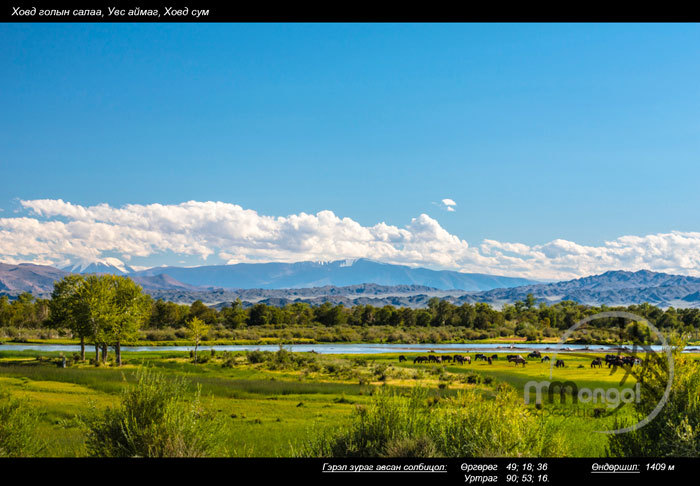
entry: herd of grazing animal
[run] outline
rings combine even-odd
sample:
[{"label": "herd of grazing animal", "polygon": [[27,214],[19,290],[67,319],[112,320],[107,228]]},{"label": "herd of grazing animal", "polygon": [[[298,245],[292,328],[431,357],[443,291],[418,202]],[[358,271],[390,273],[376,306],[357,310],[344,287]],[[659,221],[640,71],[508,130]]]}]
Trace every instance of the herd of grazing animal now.
[{"label": "herd of grazing animal", "polygon": [[[606,355],[604,359],[597,357],[592,360],[590,368],[602,368],[604,362],[609,367],[616,367],[633,366],[641,364],[641,359],[632,356],[610,355]],[[453,362],[460,365],[471,364],[472,360],[470,356],[462,355],[442,355],[430,354],[427,356],[418,356],[412,360],[414,364],[423,363],[438,363]],[[520,355],[508,354],[506,360],[515,364],[516,368],[520,363],[524,368],[527,360]],[[487,356],[481,353],[474,354],[474,361],[484,361],[489,364],[498,359],[498,355]],[[540,351],[533,351],[527,355],[527,359],[541,359],[542,363],[552,361],[549,356],[542,357]],[[566,366],[564,360],[558,358],[555,362],[555,368],[562,368]],[[399,362],[408,361],[405,356],[399,355]]]},{"label": "herd of grazing animal", "polygon": [[[448,355],[442,355],[430,354],[426,356],[418,356],[413,359],[413,364],[426,363],[438,363],[453,362],[460,365],[467,364],[471,364],[472,360],[470,356],[456,355],[452,356]],[[494,360],[498,360],[498,355],[494,354],[490,356],[487,356],[481,353],[476,353],[474,357],[474,361],[484,361],[491,365]],[[507,355],[506,358],[508,362],[514,362],[516,367],[520,363],[524,367],[526,363],[526,359],[519,355]],[[407,361],[405,356],[401,355],[399,358],[399,362]]]},{"label": "herd of grazing animal", "polygon": [[[432,354],[427,356],[417,356],[413,361],[414,364],[421,363],[438,363],[451,362],[458,363],[462,365],[466,363],[471,365],[471,357],[467,356],[457,355],[452,356],[448,355],[434,355]],[[399,360],[400,362],[406,360],[406,358],[400,355]],[[405,358],[402,360],[401,358]]]}]

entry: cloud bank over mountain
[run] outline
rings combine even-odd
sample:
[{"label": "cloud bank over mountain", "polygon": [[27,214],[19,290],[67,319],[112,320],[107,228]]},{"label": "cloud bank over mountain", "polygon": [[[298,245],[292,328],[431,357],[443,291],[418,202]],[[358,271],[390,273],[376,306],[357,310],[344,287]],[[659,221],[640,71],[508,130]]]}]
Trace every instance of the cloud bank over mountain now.
[{"label": "cloud bank over mountain", "polygon": [[268,216],[232,203],[190,201],[179,204],[131,204],[116,208],[106,204],[83,206],[57,199],[20,200],[25,214],[0,218],[0,260],[9,263],[29,262],[60,266],[118,256],[122,261],[168,253],[199,257],[203,264],[217,263],[207,259],[214,256],[226,263],[321,261],[363,258],[389,263],[539,279],[568,279],[620,269],[631,271],[645,269],[676,274],[700,276],[700,232],[676,232],[638,236],[623,236],[594,247],[560,239],[536,245],[486,240],[475,246],[445,230],[438,221],[425,214],[414,217],[404,228],[380,222],[369,227],[327,210],[312,214],[301,213],[284,216]]}]

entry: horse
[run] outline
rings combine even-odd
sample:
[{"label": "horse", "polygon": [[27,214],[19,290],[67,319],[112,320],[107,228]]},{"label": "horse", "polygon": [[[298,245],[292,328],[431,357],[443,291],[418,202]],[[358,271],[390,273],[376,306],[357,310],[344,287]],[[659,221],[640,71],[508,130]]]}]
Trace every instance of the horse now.
[{"label": "horse", "polygon": [[498,355],[497,354],[493,354],[491,357],[492,360],[496,360],[498,359]]},{"label": "horse", "polygon": [[593,368],[597,367],[600,368],[602,367],[602,362],[601,358],[594,358],[596,359],[592,360],[590,367]]},{"label": "horse", "polygon": [[528,354],[528,358],[541,358],[541,353],[538,351],[534,351]]},{"label": "horse", "polygon": [[400,363],[408,360],[406,358],[404,355],[400,355],[398,358],[398,359]]},{"label": "horse", "polygon": [[559,359],[555,361],[555,367],[559,368],[561,367],[565,367],[565,364],[563,360]]},{"label": "horse", "polygon": [[452,357],[448,355],[444,355],[446,356],[442,356],[442,360],[446,362],[450,362],[452,361]]},{"label": "horse", "polygon": [[606,355],[605,360],[608,368],[615,367],[621,367],[625,365],[625,364],[629,364],[626,359],[630,357],[625,357],[617,355]]},{"label": "horse", "polygon": [[417,356],[413,361],[414,364],[421,363],[428,361],[428,357],[424,356]]},{"label": "horse", "polygon": [[488,364],[491,365],[492,363],[492,359],[493,358],[489,357],[486,359],[488,360]]},{"label": "horse", "polygon": [[544,356],[541,361],[543,364],[546,361],[550,361],[550,357],[548,356]]},{"label": "horse", "polygon": [[519,355],[511,355],[513,356],[507,360],[510,362],[514,362],[516,367],[519,363],[523,365],[523,367],[525,366],[526,362],[525,358]]},{"label": "horse", "polygon": [[474,358],[476,362],[478,360],[482,360],[486,361],[487,359],[487,358],[484,354],[478,353],[476,353]]}]

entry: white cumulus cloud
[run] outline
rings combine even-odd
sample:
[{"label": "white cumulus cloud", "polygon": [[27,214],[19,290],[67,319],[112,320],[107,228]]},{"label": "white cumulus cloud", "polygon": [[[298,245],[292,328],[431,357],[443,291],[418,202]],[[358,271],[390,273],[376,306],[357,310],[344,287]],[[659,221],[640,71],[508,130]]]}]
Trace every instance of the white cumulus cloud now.
[{"label": "white cumulus cloud", "polygon": [[[531,245],[487,239],[475,246],[444,229],[438,221],[425,214],[413,218],[404,227],[379,222],[369,227],[327,210],[312,214],[302,213],[283,216],[268,216],[232,203],[191,201],[170,205],[156,204],[115,207],[105,204],[82,206],[61,200],[43,199],[20,201],[25,214],[0,219],[0,260],[9,263],[30,262],[61,266],[78,261],[93,261],[117,255],[125,262],[135,257],[145,258],[165,253],[198,258],[203,264],[277,261],[286,262],[366,258],[389,263],[544,279],[574,278],[615,269],[637,270],[643,269],[700,276],[700,232],[676,232],[638,236],[623,236],[596,246],[582,245],[562,239]],[[442,204],[452,209],[457,203],[446,198]]]},{"label": "white cumulus cloud", "polygon": [[456,203],[453,199],[447,198],[441,200],[443,206],[446,210],[450,212],[454,212],[455,210]]}]

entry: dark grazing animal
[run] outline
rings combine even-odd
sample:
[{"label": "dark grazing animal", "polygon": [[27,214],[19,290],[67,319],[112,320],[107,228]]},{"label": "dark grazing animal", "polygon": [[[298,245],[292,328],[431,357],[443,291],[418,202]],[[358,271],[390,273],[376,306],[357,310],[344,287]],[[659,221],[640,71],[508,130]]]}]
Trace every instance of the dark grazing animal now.
[{"label": "dark grazing animal", "polygon": [[448,355],[444,355],[446,356],[442,356],[442,360],[446,362],[450,362],[452,361],[452,357]]},{"label": "dark grazing animal", "polygon": [[541,353],[538,351],[534,351],[528,354],[528,358],[541,358]]},{"label": "dark grazing animal", "polygon": [[548,356],[544,356],[541,361],[541,362],[550,361],[550,357]]},{"label": "dark grazing animal", "polygon": [[590,366],[593,368],[597,367],[600,368],[602,367],[602,362],[601,358],[596,358],[594,359],[593,359]]},{"label": "dark grazing animal", "polygon": [[498,359],[498,355],[497,354],[493,354],[491,357],[492,360],[496,360]]},{"label": "dark grazing animal", "polygon": [[622,367],[626,365],[632,365],[634,362],[634,358],[630,356],[610,355],[606,355],[605,360],[608,368],[613,367]]},{"label": "dark grazing animal", "polygon": [[407,361],[406,357],[402,355],[401,354],[398,358],[399,362],[402,362]]},{"label": "dark grazing animal", "polygon": [[418,363],[422,363],[428,361],[428,357],[424,356],[417,356],[413,361],[414,364]]},{"label": "dark grazing animal", "polygon": [[518,364],[522,364],[524,368],[526,362],[525,358],[519,355],[513,355],[512,357],[507,360],[510,362],[514,362],[516,367],[517,367]]},{"label": "dark grazing animal", "polygon": [[563,360],[559,359],[555,361],[555,367],[559,368],[561,367],[565,367],[565,364]]},{"label": "dark grazing animal", "polygon": [[487,361],[487,357],[484,354],[478,353],[474,356],[475,361],[482,360]]}]

